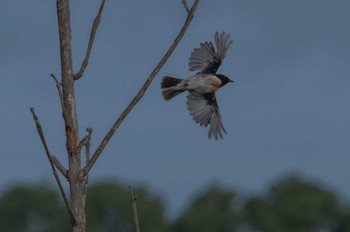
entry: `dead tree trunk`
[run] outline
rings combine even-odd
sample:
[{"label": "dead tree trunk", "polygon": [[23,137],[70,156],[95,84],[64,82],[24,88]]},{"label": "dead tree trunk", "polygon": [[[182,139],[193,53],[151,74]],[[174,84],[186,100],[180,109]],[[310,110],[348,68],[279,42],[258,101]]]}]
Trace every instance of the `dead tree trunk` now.
[{"label": "dead tree trunk", "polygon": [[[116,120],[90,159],[90,142],[92,129],[87,129],[87,135],[79,141],[78,132],[78,122],[74,89],[74,83],[82,77],[87,66],[94,39],[100,20],[104,6],[106,0],[101,0],[101,5],[92,26],[89,42],[84,60],[78,73],[73,72],[71,43],[70,10],[69,0],[57,0],[57,10],[61,63],[61,83],[52,73],[51,75],[56,83],[61,103],[62,111],[65,127],[66,147],[69,166],[67,170],[56,157],[52,156],[46,142],[43,130],[33,107],[31,110],[37,129],[39,135],[43,145],[53,173],[69,213],[73,232],[86,232],[86,221],[85,210],[86,190],[89,172],[99,157],[112,136],[128,114],[139,101],[142,97],[155,77],[177,46],[188,27],[195,13],[199,0],[195,0],[191,9],[188,6],[186,0],[181,0],[187,13],[187,18],[182,28],[172,44],[164,56],[148,77],[142,87],[122,113]],[[67,198],[59,177],[57,173],[57,168],[69,183],[70,197]],[[82,161],[81,152],[83,147],[85,147],[86,164],[82,167],[81,159]]]},{"label": "dead tree trunk", "polygon": [[79,148],[78,150],[78,124],[76,108],[76,103],[74,89],[74,80],[72,60],[71,42],[70,11],[69,0],[57,0],[57,11],[59,35],[61,62],[62,84],[62,112],[65,124],[66,140],[66,150],[67,150],[69,166],[68,179],[70,190],[70,205],[74,218],[72,221],[72,232],[85,232],[85,216],[83,190],[83,184],[84,180],[81,174],[81,165],[80,160],[81,153]]}]

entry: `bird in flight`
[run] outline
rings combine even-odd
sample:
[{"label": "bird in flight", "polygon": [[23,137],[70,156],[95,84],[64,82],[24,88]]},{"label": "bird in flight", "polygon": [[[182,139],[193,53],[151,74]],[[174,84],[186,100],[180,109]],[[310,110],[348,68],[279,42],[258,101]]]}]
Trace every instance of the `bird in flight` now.
[{"label": "bird in flight", "polygon": [[218,105],[215,95],[216,91],[228,83],[233,81],[224,75],[216,73],[222,62],[226,54],[226,53],[233,41],[230,39],[230,35],[223,32],[221,33],[215,32],[215,40],[216,50],[214,47],[212,42],[207,42],[201,43],[199,48],[195,48],[191,54],[189,61],[189,71],[198,71],[195,75],[190,77],[186,80],[169,76],[164,76],[161,83],[162,94],[165,100],[169,100],[181,93],[187,91],[190,93],[187,97],[187,107],[195,122],[206,127],[210,124],[208,135],[210,140],[213,136],[217,141],[218,137],[223,138],[223,133],[221,132],[227,133],[222,123]]}]

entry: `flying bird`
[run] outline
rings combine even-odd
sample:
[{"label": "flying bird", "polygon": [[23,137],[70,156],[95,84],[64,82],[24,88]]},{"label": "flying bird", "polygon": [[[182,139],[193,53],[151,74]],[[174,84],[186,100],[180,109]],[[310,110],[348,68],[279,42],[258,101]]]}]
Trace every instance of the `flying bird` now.
[{"label": "flying bird", "polygon": [[208,135],[210,140],[213,136],[217,141],[218,137],[223,138],[223,133],[221,132],[227,133],[222,123],[218,105],[215,94],[216,91],[228,83],[233,81],[224,75],[216,73],[233,41],[230,39],[230,35],[223,32],[221,33],[215,32],[215,40],[216,50],[214,47],[212,42],[207,42],[201,43],[199,48],[195,48],[191,54],[189,61],[189,71],[198,71],[195,75],[190,77],[186,80],[169,76],[164,76],[161,83],[162,94],[165,100],[169,100],[181,93],[186,91],[190,92],[187,98],[187,107],[195,122],[206,127],[210,124]]}]

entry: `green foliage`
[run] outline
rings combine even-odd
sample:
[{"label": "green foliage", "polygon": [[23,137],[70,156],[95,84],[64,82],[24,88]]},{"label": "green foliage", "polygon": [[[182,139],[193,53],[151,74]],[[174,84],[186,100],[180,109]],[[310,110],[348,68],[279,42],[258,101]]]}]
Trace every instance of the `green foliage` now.
[{"label": "green foliage", "polygon": [[255,197],[248,200],[244,208],[246,215],[246,219],[252,227],[260,231],[273,232],[285,231],[286,232],[300,232],[317,231],[322,229],[328,231],[334,231],[340,227],[340,217],[341,211],[339,201],[334,193],[319,186],[313,183],[308,182],[297,176],[292,176],[281,180],[271,187],[270,191],[265,198],[259,198]]},{"label": "green foliage", "polygon": [[[128,188],[128,186],[109,182],[105,183],[101,183],[91,186],[88,191],[88,199],[86,207],[87,217],[87,223],[88,232],[128,232],[134,231],[134,227],[133,214],[130,202],[130,194]],[[141,228],[143,232],[156,232],[165,231],[166,227],[164,216],[164,207],[162,201],[158,198],[153,196],[143,187],[140,187],[132,189],[137,197],[137,202],[138,214],[141,215],[139,219]]]},{"label": "green foliage", "polygon": [[[321,231],[334,232],[350,232],[350,208],[342,205],[335,193],[315,183],[309,182],[297,176],[292,176],[280,180],[273,185],[265,195],[249,197],[244,201],[234,191],[219,185],[211,185],[195,197],[184,212],[172,223],[165,221],[165,208],[162,200],[153,194],[145,187],[134,187],[134,193],[137,197],[137,203],[141,232],[191,232],[195,231],[206,232],[233,232],[237,231],[264,232],[317,232]],[[70,225],[67,211],[57,191],[44,186],[19,186],[9,189],[0,196],[0,231],[13,232],[53,232],[70,231]],[[86,209],[87,217],[87,232],[134,232],[133,214],[130,201],[130,194],[127,186],[119,183],[105,182],[92,185],[88,188]]]},{"label": "green foliage", "polygon": [[234,231],[238,225],[239,221],[239,216],[237,211],[236,200],[236,194],[230,190],[226,190],[220,186],[214,185],[209,188],[204,192],[200,194],[174,224],[171,229],[172,232],[190,232],[194,231],[209,232],[219,232]]},{"label": "green foliage", "polygon": [[273,207],[279,215],[283,218],[284,223],[289,229],[289,231],[311,231],[320,228],[332,228],[332,223],[337,215],[338,207],[338,203],[335,195],[327,190],[325,190],[314,184],[308,183],[303,181],[298,178],[293,177],[282,181],[273,187],[270,193],[270,200],[273,204]]},{"label": "green foliage", "polygon": [[275,212],[266,200],[262,198],[258,197],[251,197],[246,203],[243,210],[245,213],[246,219],[246,223],[250,225],[252,227],[256,229],[260,229],[262,231],[267,231],[271,232],[278,231],[283,231],[283,227],[280,216]]},{"label": "green foliage", "polygon": [[339,221],[338,225],[335,228],[334,232],[350,232],[350,208],[348,207],[346,208],[345,208],[340,212]]},{"label": "green foliage", "polygon": [[66,210],[63,205],[58,195],[50,189],[44,186],[38,186],[36,187],[15,187],[4,193],[3,194],[0,200],[0,225],[1,231],[12,232],[20,232],[24,231],[29,232],[40,232],[49,231],[56,232],[69,230],[69,221]]}]

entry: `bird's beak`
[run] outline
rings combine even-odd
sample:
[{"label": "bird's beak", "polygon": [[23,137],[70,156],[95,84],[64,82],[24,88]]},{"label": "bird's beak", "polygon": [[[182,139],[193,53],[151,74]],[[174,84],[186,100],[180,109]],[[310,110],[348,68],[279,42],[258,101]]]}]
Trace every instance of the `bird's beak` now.
[{"label": "bird's beak", "polygon": [[234,81],[233,80],[229,80],[229,83],[233,83]]}]

